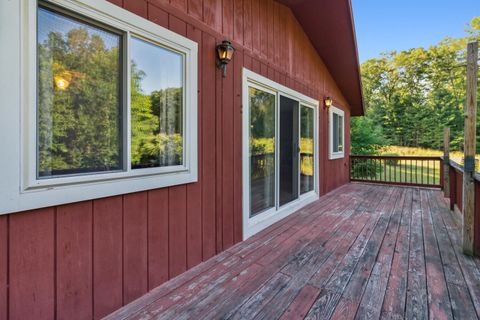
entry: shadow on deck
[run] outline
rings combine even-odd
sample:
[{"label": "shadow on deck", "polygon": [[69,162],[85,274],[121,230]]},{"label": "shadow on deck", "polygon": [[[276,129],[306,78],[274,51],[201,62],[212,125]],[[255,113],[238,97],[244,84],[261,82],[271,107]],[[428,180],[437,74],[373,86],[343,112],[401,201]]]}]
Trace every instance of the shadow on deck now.
[{"label": "shadow on deck", "polygon": [[477,319],[480,315],[480,260],[462,255],[459,250],[460,232],[440,191],[427,189],[371,185],[352,183],[333,191],[312,204],[247,240],[175,278],[109,316],[112,319],[214,319],[218,318],[247,319],[260,318],[311,319],[390,318]]}]

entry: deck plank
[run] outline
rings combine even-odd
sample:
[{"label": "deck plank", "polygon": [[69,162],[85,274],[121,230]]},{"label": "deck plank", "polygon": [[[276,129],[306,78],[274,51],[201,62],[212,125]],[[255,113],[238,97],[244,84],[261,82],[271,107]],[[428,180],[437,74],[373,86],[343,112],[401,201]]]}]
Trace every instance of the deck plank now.
[{"label": "deck plank", "polygon": [[[372,235],[379,220],[385,209],[388,210],[392,205],[391,199],[393,188],[388,188],[389,194],[385,196],[375,209],[371,213],[375,215],[377,219],[374,219],[368,224],[365,227],[355,240],[355,242],[339,264],[330,275],[322,273],[322,279],[328,279],[328,281],[324,280],[320,282],[326,284],[321,286],[323,289],[306,318],[307,319],[330,318],[333,314],[354,272],[358,263],[361,259],[365,251],[368,241]],[[381,193],[378,188],[375,192]],[[327,307],[332,306],[332,308]]]},{"label": "deck plank", "polygon": [[[252,280],[253,285],[257,286],[265,281],[269,275],[279,270],[284,264],[288,263],[291,259],[295,259],[296,255],[301,253],[310,241],[316,237],[323,242],[330,233],[328,232],[324,233],[312,232],[318,225],[334,228],[338,223],[339,217],[333,217],[326,215],[321,215],[316,220],[304,219],[309,223],[304,223],[296,234],[283,242],[278,243],[275,247],[281,244],[283,250],[276,250],[262,255],[260,251],[250,252],[247,254],[240,252],[238,254],[243,260],[234,267],[235,273],[241,273],[249,263],[257,263],[264,266],[258,277]],[[198,294],[186,303],[190,305],[197,304],[197,310],[188,314],[188,318],[213,318],[223,310],[227,307],[236,306],[243,296],[242,294],[245,290],[236,293],[232,292],[223,293],[222,289],[214,292],[202,292],[204,296]],[[183,317],[175,309],[183,309],[176,307],[162,316],[167,319],[170,314],[174,318]],[[285,250],[285,242],[289,243],[289,250]],[[266,258],[274,263],[264,263],[264,258]],[[247,294],[251,294],[251,290],[247,290]],[[275,259],[268,259],[271,255]],[[301,238],[305,241],[296,241]],[[352,204],[347,204],[348,208]],[[315,218],[315,214],[310,216]],[[250,283],[246,283],[247,288]],[[221,297],[222,301],[217,300]]]},{"label": "deck plank", "polygon": [[[396,189],[389,202],[390,202],[388,206],[386,206],[376,226],[372,235],[368,241],[365,250],[354,271],[343,294],[342,298],[338,304],[333,315],[333,318],[354,318],[362,298],[367,283],[374,268],[376,260],[385,236],[387,230],[389,226],[392,215],[398,215],[397,208],[397,204],[401,199],[401,189]],[[402,211],[400,206],[398,212]]]},{"label": "deck plank", "polygon": [[428,199],[429,195],[426,189],[420,191],[423,220],[424,239],[426,267],[428,299],[429,312],[430,318],[437,319],[453,319],[452,309],[450,301],[441,258],[433,225],[433,219],[431,215],[431,211],[429,206]]},{"label": "deck plank", "polygon": [[445,272],[445,275],[450,296],[452,303],[452,307],[455,318],[470,319],[480,318],[480,272],[475,266],[475,261],[479,259],[466,256],[461,253],[460,240],[461,231],[455,222],[451,212],[444,206],[440,206],[441,201],[437,194],[431,194],[430,202],[435,225],[439,230],[437,234],[443,243],[438,242],[445,270],[448,265],[450,272]]},{"label": "deck plank", "polygon": [[401,194],[400,198],[395,207],[395,211],[392,216],[391,221],[387,229],[385,237],[380,249],[377,260],[374,266],[361,300],[356,316],[357,319],[375,319],[380,318],[381,310],[378,306],[383,303],[394,254],[395,245],[397,241],[400,227],[405,212],[408,207],[405,200],[407,191],[404,190]]},{"label": "deck plank", "polygon": [[410,229],[412,216],[411,213],[413,189],[407,191],[404,205],[404,209],[398,233],[398,237],[395,248],[391,269],[388,280],[385,294],[381,311],[381,317],[389,319],[400,319],[404,318],[404,314],[406,301],[407,279],[408,269],[408,260],[410,237]]},{"label": "deck plank", "polygon": [[353,183],[341,187],[249,239],[198,265],[192,269],[154,289],[149,293],[110,315],[107,319],[338,319],[391,319],[414,318],[449,319],[477,319],[480,308],[480,275],[478,259],[464,256],[459,250],[460,230],[453,220],[440,191],[415,188]]},{"label": "deck plank", "polygon": [[418,319],[428,319],[428,313],[427,290],[426,279],[425,256],[423,242],[422,213],[420,203],[419,190],[415,189],[413,193],[412,204],[412,218],[410,244],[407,289],[406,312],[406,319],[412,319],[415,317]]}]

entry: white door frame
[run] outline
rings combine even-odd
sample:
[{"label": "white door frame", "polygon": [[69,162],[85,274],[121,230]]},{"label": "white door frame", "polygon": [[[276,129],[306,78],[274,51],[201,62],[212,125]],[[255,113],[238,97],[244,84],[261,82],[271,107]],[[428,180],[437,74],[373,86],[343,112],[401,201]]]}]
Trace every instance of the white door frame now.
[{"label": "white door frame", "polygon": [[[243,240],[244,240],[293,213],[299,209],[319,198],[319,109],[319,102],[318,101],[264,77],[243,67],[243,95],[242,99],[243,105],[242,130],[242,167],[243,197]],[[279,183],[278,160],[279,118],[279,99],[280,95],[291,98],[299,102],[299,114],[302,107],[309,107],[314,109],[314,189],[307,193],[300,195],[300,187],[299,190],[299,196],[297,199],[279,207],[279,198],[278,189]],[[254,217],[250,217],[250,124],[249,87],[254,87],[276,95],[275,110],[275,130],[276,134],[275,141],[275,207],[260,213]],[[299,131],[301,127],[301,121],[299,121]],[[301,169],[299,163],[299,174]]]}]

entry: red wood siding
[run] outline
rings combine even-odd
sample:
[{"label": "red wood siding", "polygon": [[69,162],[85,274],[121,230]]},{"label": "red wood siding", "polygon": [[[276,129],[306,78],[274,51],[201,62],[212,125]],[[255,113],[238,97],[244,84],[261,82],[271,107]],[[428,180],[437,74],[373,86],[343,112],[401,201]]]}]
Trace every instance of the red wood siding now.
[{"label": "red wood siding", "polygon": [[[198,159],[199,179],[198,183],[83,202],[0,217],[0,319],[24,319],[34,315],[36,319],[73,319],[100,318],[164,282],[240,241],[242,237],[242,77],[242,68],[246,67],[271,79],[321,101],[325,95],[333,96],[336,105],[346,111],[346,132],[349,133],[349,112],[347,103],[295,18],[287,7],[271,0],[150,0],[116,0],[112,2],[195,41],[199,44],[198,101]],[[328,161],[327,112],[322,108],[320,115],[320,187],[322,195],[348,181],[348,158]],[[215,45],[226,38],[233,40],[236,51],[225,79],[215,65]],[[345,144],[348,151],[350,138],[346,134]]]}]

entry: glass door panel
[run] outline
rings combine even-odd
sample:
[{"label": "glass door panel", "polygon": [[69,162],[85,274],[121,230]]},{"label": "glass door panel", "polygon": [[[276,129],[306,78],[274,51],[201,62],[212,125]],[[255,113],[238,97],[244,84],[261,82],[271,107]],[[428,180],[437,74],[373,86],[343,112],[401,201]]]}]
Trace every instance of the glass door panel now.
[{"label": "glass door panel", "polygon": [[279,205],[281,206],[298,198],[299,192],[299,120],[299,105],[298,101],[282,96],[280,97],[279,142]]},{"label": "glass door panel", "polygon": [[301,106],[300,117],[300,188],[300,193],[303,194],[308,192],[314,190],[314,109],[306,106]]},{"label": "glass door panel", "polygon": [[250,123],[250,218],[270,208],[275,207],[275,115],[276,95],[268,92],[251,87],[249,87]]}]

